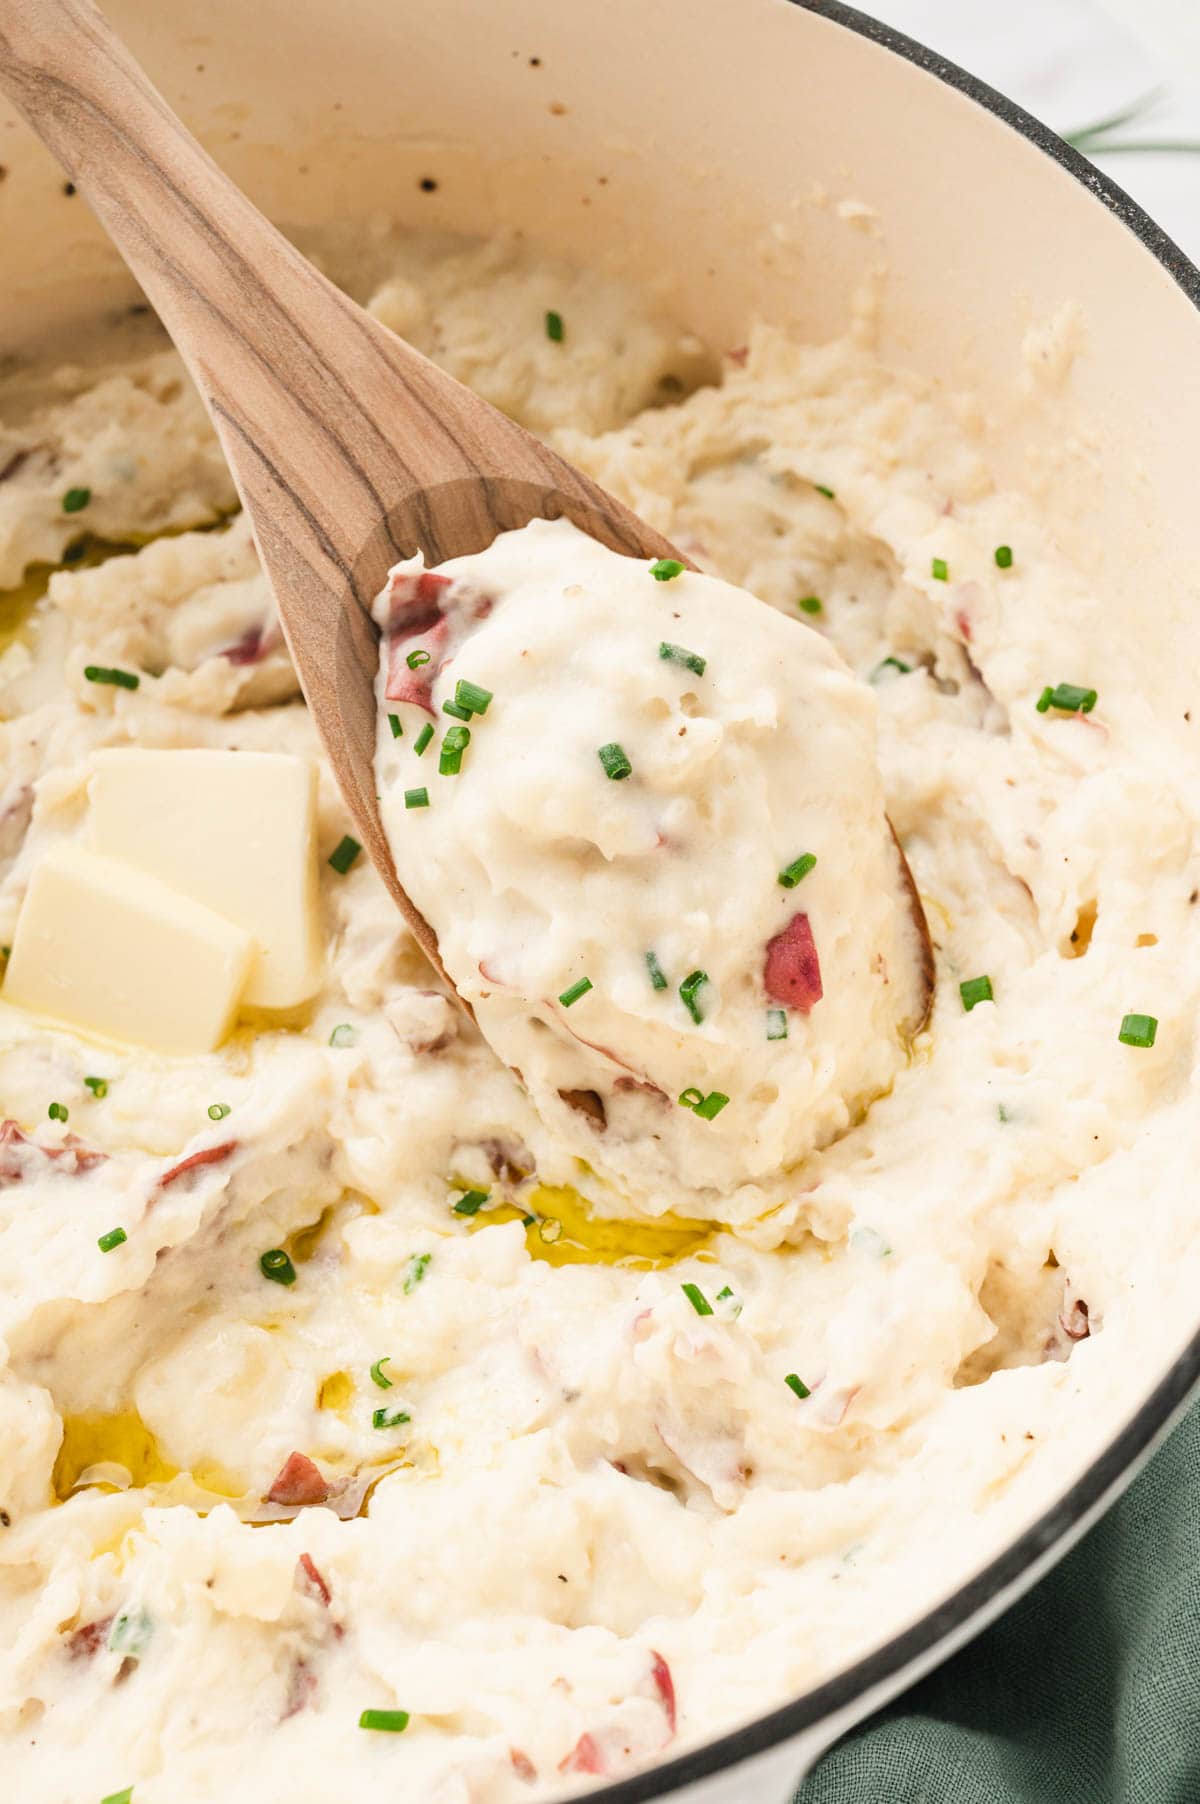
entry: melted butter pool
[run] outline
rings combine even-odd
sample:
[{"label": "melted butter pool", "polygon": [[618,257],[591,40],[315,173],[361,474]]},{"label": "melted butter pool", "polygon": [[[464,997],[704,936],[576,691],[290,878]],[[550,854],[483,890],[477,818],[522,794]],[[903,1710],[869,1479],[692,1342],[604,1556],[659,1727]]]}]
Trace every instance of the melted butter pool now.
[{"label": "melted butter pool", "polygon": [[112,1413],[92,1412],[64,1416],[62,1440],[53,1470],[52,1483],[56,1497],[63,1502],[79,1488],[98,1488],[111,1491],[168,1483],[178,1475],[178,1468],[166,1460],[155,1438],[135,1409]]},{"label": "melted butter pool", "polygon": [[662,1270],[701,1250],[720,1229],[715,1224],[672,1215],[653,1221],[634,1221],[596,1216],[573,1187],[538,1186],[526,1197],[524,1208],[506,1202],[473,1218],[471,1226],[476,1230],[501,1222],[526,1221],[526,1246],[531,1258],[558,1267],[577,1264],[601,1264],[637,1270]]}]

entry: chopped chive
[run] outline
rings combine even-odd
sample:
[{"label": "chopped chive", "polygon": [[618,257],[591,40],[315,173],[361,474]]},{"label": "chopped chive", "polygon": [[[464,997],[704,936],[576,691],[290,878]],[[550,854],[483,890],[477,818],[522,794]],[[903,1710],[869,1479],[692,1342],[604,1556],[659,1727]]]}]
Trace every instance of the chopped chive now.
[{"label": "chopped chive", "polygon": [[874,685],[884,678],[885,672],[894,671],[897,675],[910,674],[913,667],[893,655],[888,655],[874,669],[867,680]]},{"label": "chopped chive", "polygon": [[688,1282],[681,1285],[682,1292],[688,1299],[698,1316],[710,1316],[714,1313],[711,1305],[700,1288],[696,1284]]},{"label": "chopped chive", "polygon": [[835,499],[835,493],[832,488],[815,482],[813,486],[817,492],[831,500]]},{"label": "chopped chive", "polygon": [[96,1099],[102,1099],[108,1095],[108,1081],[104,1078],[93,1076],[85,1076],[83,1080],[84,1084],[93,1094]]},{"label": "chopped chive", "polygon": [[658,991],[668,988],[668,980],[662,969],[655,952],[651,950],[645,953],[645,961],[652,988]]},{"label": "chopped chive", "polygon": [[108,1231],[99,1237],[97,1244],[101,1252],[106,1253],[118,1247],[126,1242],[128,1237],[126,1230],[122,1227],[117,1227]]},{"label": "chopped chive", "polygon": [[700,1118],[711,1121],[728,1105],[730,1098],[725,1094],[718,1091],[712,1091],[707,1094],[700,1103],[696,1105],[694,1111]]},{"label": "chopped chive", "polygon": [[343,1049],[353,1046],[356,1041],[356,1033],[352,1024],[344,1023],[336,1025],[330,1034],[329,1043],[330,1047]]},{"label": "chopped chive", "polygon": [[416,756],[422,755],[434,736],[434,728],[432,723],[426,722],[421,729],[413,743],[413,750]]},{"label": "chopped chive", "polygon": [[398,1409],[390,1412],[385,1406],[372,1411],[372,1426],[376,1429],[388,1429],[405,1424],[412,1420],[409,1412]]},{"label": "chopped chive", "polygon": [[453,1206],[453,1212],[460,1215],[474,1217],[488,1200],[488,1192],[476,1189],[467,1189]]},{"label": "chopped chive", "polygon": [[471,740],[470,729],[464,725],[446,730],[439,756],[439,774],[448,775],[458,775],[461,770],[463,755]]},{"label": "chopped chive", "polygon": [[221,1121],[231,1113],[231,1106],[226,1103],[215,1103],[208,1106],[207,1113],[209,1118],[214,1121]]},{"label": "chopped chive", "polygon": [[548,310],[545,314],[544,322],[546,335],[549,340],[556,343],[563,343],[565,336],[565,329],[562,317],[556,310]]},{"label": "chopped chive", "polygon": [[619,744],[613,742],[598,748],[598,756],[607,777],[611,780],[623,780],[632,774],[632,766],[626,754]]},{"label": "chopped chive", "polygon": [[143,1658],[153,1636],[154,1625],[149,1615],[141,1610],[123,1611],[115,1617],[108,1635],[106,1645],[108,1650],[135,1659]]},{"label": "chopped chive", "polygon": [[810,1388],[801,1380],[796,1373],[786,1375],[785,1382],[800,1400],[808,1398],[811,1394]]},{"label": "chopped chive", "polygon": [[428,791],[425,787],[404,790],[405,809],[425,808],[429,805]]},{"label": "chopped chive", "polygon": [[1012,1117],[1004,1102],[997,1105],[997,1115],[998,1121],[1002,1124],[1007,1124],[1012,1121]]},{"label": "chopped chive", "polygon": [[823,610],[823,605],[820,599],[813,594],[799,599],[797,605],[800,611],[813,616],[821,614]]},{"label": "chopped chive", "polygon": [[383,1389],[392,1388],[393,1381],[385,1375],[382,1369],[386,1364],[390,1363],[391,1356],[383,1356],[370,1366],[370,1376],[374,1384]]},{"label": "chopped chive", "polygon": [[1013,563],[1013,555],[1012,548],[1007,545],[999,545],[994,552],[994,559],[996,566],[1002,569],[1009,569]]},{"label": "chopped chive", "polygon": [[349,835],[345,835],[328,859],[329,866],[342,875],[347,873],[362,851],[361,843]]},{"label": "chopped chive", "polygon": [[393,739],[400,739],[403,735],[403,727],[400,717],[395,713],[389,713],[388,718],[390,728]]},{"label": "chopped chive", "polygon": [[707,973],[699,968],[691,972],[679,985],[679,994],[693,1021],[697,1024],[701,1024],[704,1018],[697,1000],[697,992],[710,981]]},{"label": "chopped chive", "polygon": [[931,561],[931,574],[934,580],[948,581],[949,572],[947,563],[943,558],[934,557]]},{"label": "chopped chive", "polygon": [[870,1226],[855,1227],[848,1238],[850,1247],[878,1259],[889,1257],[892,1251],[891,1247],[880,1233]]},{"label": "chopped chive", "polygon": [[816,854],[804,853],[778,873],[778,883],[786,889],[795,888],[800,882],[817,864]]},{"label": "chopped chive", "polygon": [[568,1008],[594,988],[591,980],[585,976],[559,994],[558,1001],[562,1007]]},{"label": "chopped chive", "polygon": [[707,660],[702,656],[677,645],[667,642],[661,642],[659,648],[660,659],[674,662],[683,666],[699,676],[703,676],[706,670]]},{"label": "chopped chive", "polygon": [[84,668],[85,679],[96,684],[116,686],[135,691],[139,687],[140,677],[135,673],[128,672],[118,668],[89,665]]},{"label": "chopped chive", "polygon": [[69,1111],[67,1107],[57,1102],[52,1102],[48,1109],[48,1116],[51,1121],[56,1120],[66,1123],[69,1117]]},{"label": "chopped chive", "polygon": [[991,977],[984,975],[960,983],[960,994],[965,1012],[970,1012],[978,1003],[995,1001]]},{"label": "chopped chive", "polygon": [[1038,713],[1045,713],[1051,708],[1062,712],[1088,714],[1095,706],[1099,695],[1095,690],[1067,683],[1061,683],[1053,687],[1044,688],[1036,705]]},{"label": "chopped chive", "polygon": [[111,1794],[101,1801],[101,1804],[131,1804],[134,1787],[130,1786],[119,1792]]},{"label": "chopped chive", "polygon": [[679,1105],[694,1110],[704,1101],[704,1093],[698,1088],[694,1086],[689,1086],[679,1095],[678,1100]]},{"label": "chopped chive", "polygon": [[364,1709],[359,1717],[359,1727],[363,1729],[397,1733],[401,1732],[407,1727],[409,1720],[409,1713],[402,1710]]},{"label": "chopped chive", "polygon": [[431,654],[427,649],[417,648],[407,654],[406,661],[408,668],[415,670],[431,662]]},{"label": "chopped chive", "polygon": [[442,703],[442,711],[460,721],[467,722],[472,718],[471,710],[461,705],[457,701],[447,700]]},{"label": "chopped chive", "polygon": [[675,579],[684,572],[685,566],[681,561],[671,558],[659,558],[650,565],[649,572],[656,581],[663,582]]},{"label": "chopped chive", "polygon": [[527,1228],[536,1225],[537,1219],[534,1214],[526,1213],[521,1216],[522,1225]]},{"label": "chopped chive", "polygon": [[788,1022],[786,1009],[780,1008],[769,1008],[767,1012],[767,1029],[766,1036],[769,1041],[784,1040],[788,1038]]},{"label": "chopped chive", "polygon": [[492,692],[465,679],[459,679],[456,684],[454,701],[470,714],[482,716],[486,713],[493,697]]},{"label": "chopped chive", "polygon": [[1121,1043],[1131,1046],[1146,1049],[1154,1046],[1158,1023],[1157,1018],[1148,1015],[1136,1014],[1126,1014],[1123,1018],[1118,1037]]},{"label": "chopped chive", "polygon": [[294,1264],[285,1250],[281,1248],[273,1248],[260,1255],[259,1264],[262,1275],[270,1281],[289,1286],[296,1282],[297,1275]]},{"label": "chopped chive", "polygon": [[427,1252],[414,1256],[410,1259],[403,1284],[404,1294],[409,1295],[421,1283],[433,1256]]},{"label": "chopped chive", "polygon": [[77,513],[88,505],[92,497],[92,490],[87,487],[72,487],[66,491],[62,498],[62,511],[67,514]]},{"label": "chopped chive", "polygon": [[733,1320],[737,1320],[743,1311],[744,1305],[741,1299],[737,1297],[730,1286],[726,1285],[717,1293],[716,1302],[728,1305],[728,1313]]}]

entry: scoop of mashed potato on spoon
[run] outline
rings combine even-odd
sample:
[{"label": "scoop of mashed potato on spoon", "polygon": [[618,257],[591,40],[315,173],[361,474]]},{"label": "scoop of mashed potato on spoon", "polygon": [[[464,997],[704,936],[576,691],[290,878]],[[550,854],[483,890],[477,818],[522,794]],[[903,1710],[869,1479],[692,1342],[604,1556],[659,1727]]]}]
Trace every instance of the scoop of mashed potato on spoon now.
[{"label": "scoop of mashed potato on spoon", "polygon": [[484,552],[426,571],[417,559],[397,567],[378,606],[384,633],[377,765],[383,817],[401,883],[435,931],[445,969],[496,1053],[519,1074],[542,1120],[584,1160],[643,1208],[718,1215],[732,1190],[764,1180],[840,1135],[892,1082],[927,1011],[931,976],[924,916],[888,821],[875,753],[875,698],[819,634],[727,583],[663,560],[653,566],[613,553],[565,522],[538,521],[500,537]]}]

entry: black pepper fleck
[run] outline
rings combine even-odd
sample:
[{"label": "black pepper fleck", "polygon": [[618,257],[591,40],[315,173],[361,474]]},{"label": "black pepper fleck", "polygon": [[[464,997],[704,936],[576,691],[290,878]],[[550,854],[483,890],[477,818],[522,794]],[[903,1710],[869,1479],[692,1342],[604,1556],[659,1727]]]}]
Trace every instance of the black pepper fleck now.
[{"label": "black pepper fleck", "polygon": [[427,193],[431,193],[436,191],[438,186],[436,179],[427,176],[420,180],[419,185],[421,191]]}]

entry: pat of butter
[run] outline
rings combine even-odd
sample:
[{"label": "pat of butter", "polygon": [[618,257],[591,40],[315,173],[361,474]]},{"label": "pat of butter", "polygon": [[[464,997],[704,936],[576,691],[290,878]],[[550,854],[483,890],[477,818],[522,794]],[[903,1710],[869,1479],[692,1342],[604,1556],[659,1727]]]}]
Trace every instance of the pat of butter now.
[{"label": "pat of butter", "polygon": [[172,1056],[215,1050],[230,1028],[255,951],[251,936],[241,928],[145,874],[70,844],[53,849],[36,865],[18,921],[3,988],[4,1001],[92,1035]]},{"label": "pat of butter", "polygon": [[90,785],[90,842],[96,851],[148,873],[233,922],[253,936],[257,948],[243,1002],[261,1008],[288,1009],[308,1000],[320,986],[322,955],[319,927],[316,822],[317,770],[312,760],[287,754],[201,749],[163,750],[124,748],[98,752]]}]

